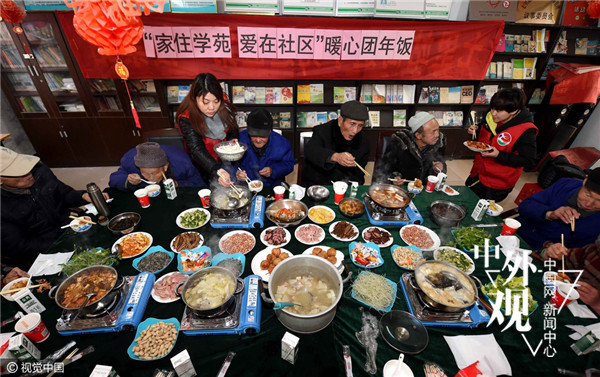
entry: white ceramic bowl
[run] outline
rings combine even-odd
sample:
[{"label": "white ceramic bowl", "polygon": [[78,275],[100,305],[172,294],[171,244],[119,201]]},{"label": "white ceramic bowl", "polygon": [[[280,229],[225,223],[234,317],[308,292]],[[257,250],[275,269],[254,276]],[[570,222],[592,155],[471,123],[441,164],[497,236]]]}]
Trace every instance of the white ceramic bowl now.
[{"label": "white ceramic bowl", "polygon": [[[75,219],[71,221],[70,225],[71,229],[75,231],[76,232],[82,232],[86,231],[91,228],[92,224],[90,223],[84,222],[77,219]],[[81,216],[80,218],[91,221],[91,218],[88,216]]]},{"label": "white ceramic bowl", "polygon": [[154,184],[146,186],[146,189],[149,197],[157,197],[161,192],[161,186],[157,184]]},{"label": "white ceramic bowl", "polygon": [[264,184],[262,181],[258,180],[253,180],[248,183],[249,190],[252,192],[261,192],[264,186]]},{"label": "white ceramic bowl", "polygon": [[412,193],[418,194],[422,192],[423,188],[424,187],[418,188],[417,189],[414,185],[414,182],[410,182],[408,185],[408,191]]},{"label": "white ceramic bowl", "polygon": [[[13,289],[14,284],[25,281],[26,285],[24,286],[30,285],[29,282],[30,278],[28,277],[24,277],[13,280],[6,285],[3,287],[2,292],[9,291],[7,290]],[[5,294],[1,296],[3,297],[9,301],[14,301],[14,297],[13,299],[12,295],[19,292],[15,292],[11,294]]]},{"label": "white ceramic bowl", "polygon": [[488,207],[487,211],[486,209],[486,214],[490,216],[496,216],[500,215],[503,211],[503,207],[501,206],[497,203],[494,203],[495,207],[498,207],[494,210],[493,210]]}]

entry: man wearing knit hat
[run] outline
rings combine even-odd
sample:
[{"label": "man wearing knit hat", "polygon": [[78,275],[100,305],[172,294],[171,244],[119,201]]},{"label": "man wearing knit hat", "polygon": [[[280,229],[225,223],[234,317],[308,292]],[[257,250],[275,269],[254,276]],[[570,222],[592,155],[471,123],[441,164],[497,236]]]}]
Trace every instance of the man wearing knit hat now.
[{"label": "man wearing knit hat", "polygon": [[392,135],[392,140],[384,152],[380,160],[376,162],[375,173],[375,181],[386,182],[391,178],[396,185],[402,185],[406,179],[419,179],[426,182],[428,175],[436,175],[440,172],[446,172],[446,166],[444,157],[446,142],[444,135],[439,132],[439,125],[434,116],[427,112],[417,112],[408,122],[409,128],[401,128]]},{"label": "man wearing knit hat", "polygon": [[188,154],[184,151],[175,147],[163,145],[153,142],[147,142],[138,145],[134,148],[125,153],[121,160],[121,164],[118,170],[110,175],[109,186],[116,189],[134,191],[153,183],[159,183],[163,180],[165,176],[174,180],[176,186],[191,186],[204,187],[205,184],[200,174],[190,159]]},{"label": "man wearing knit hat", "polygon": [[562,178],[546,189],[527,198],[519,206],[519,215],[517,219],[521,224],[518,233],[533,249],[541,249],[546,241],[553,243],[560,243],[562,234],[564,238],[564,246],[568,248],[577,248],[594,243],[600,232],[600,166],[590,171],[584,180],[569,178]]},{"label": "man wearing knit hat", "polygon": [[349,101],[341,105],[340,112],[340,117],[313,128],[313,134],[306,146],[302,174],[302,186],[330,184],[331,181],[356,181],[360,184],[364,184],[364,173],[355,165],[357,164],[364,168],[368,161],[369,151],[369,141],[366,134],[362,131],[368,118],[368,107],[357,101]]},{"label": "man wearing knit hat", "polygon": [[39,157],[17,153],[5,147],[0,147],[1,236],[2,263],[12,266],[17,266],[25,270],[29,268],[39,253],[44,253],[62,233],[61,226],[69,223],[69,208],[77,207],[91,202],[88,192],[75,190],[57,179],[50,169],[40,162]]},{"label": "man wearing knit hat", "polygon": [[289,174],[293,171],[295,163],[290,142],[285,138],[276,132],[272,132],[273,120],[269,111],[265,109],[255,109],[246,117],[247,129],[240,132],[239,141],[249,146],[241,162],[240,169],[236,173],[236,178],[241,181],[248,179],[253,180],[259,180],[263,181],[264,186],[277,186]]}]

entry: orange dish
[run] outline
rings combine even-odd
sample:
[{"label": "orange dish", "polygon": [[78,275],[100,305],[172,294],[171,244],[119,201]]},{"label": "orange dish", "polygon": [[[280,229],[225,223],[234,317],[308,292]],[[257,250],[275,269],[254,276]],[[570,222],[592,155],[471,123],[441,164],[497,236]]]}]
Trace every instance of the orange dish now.
[{"label": "orange dish", "polygon": [[488,145],[482,142],[474,141],[467,141],[466,143],[468,147],[470,147],[474,149],[482,150],[486,150],[490,149]]},{"label": "orange dish", "polygon": [[135,256],[141,253],[148,245],[150,241],[148,237],[141,233],[138,233],[126,236],[124,240],[120,243],[121,249],[121,253],[122,257],[130,257]]}]

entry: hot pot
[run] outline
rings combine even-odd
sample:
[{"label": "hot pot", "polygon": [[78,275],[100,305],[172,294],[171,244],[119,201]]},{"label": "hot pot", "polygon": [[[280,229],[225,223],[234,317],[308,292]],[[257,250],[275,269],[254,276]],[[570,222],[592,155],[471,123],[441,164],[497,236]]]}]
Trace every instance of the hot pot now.
[{"label": "hot pot", "polygon": [[[409,193],[397,186],[388,184],[378,183],[373,183],[369,188],[367,196],[380,206],[387,209],[394,210],[403,208],[408,205],[412,199]],[[390,203],[390,201],[385,199],[390,197],[397,195],[400,199],[401,203]]]},{"label": "hot pot", "polygon": [[457,227],[465,217],[467,212],[467,207],[463,205],[458,205],[448,201],[440,200],[436,200],[430,204],[428,208],[431,219],[437,224],[441,226],[453,227]]},{"label": "hot pot", "polygon": [[[235,185],[236,189],[242,194],[239,195],[230,187],[217,186],[213,188],[210,200],[210,204],[214,211],[216,211],[219,216],[217,217],[232,218],[237,217],[245,213],[250,211],[254,194],[247,187]],[[232,206],[230,202],[233,198],[234,203],[237,201],[236,205]]]}]

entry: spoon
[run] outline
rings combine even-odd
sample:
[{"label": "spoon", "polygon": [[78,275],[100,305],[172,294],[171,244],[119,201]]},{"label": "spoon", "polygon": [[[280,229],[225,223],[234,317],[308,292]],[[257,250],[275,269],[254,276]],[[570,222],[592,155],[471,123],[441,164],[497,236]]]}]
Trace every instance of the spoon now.
[{"label": "spoon", "polygon": [[87,304],[91,298],[92,297],[96,295],[96,294],[97,293],[93,292],[86,295],[86,297],[87,297],[85,301],[79,308],[75,316],[74,317],[75,319],[78,318],[82,310]]},{"label": "spoon", "polygon": [[405,354],[401,353],[397,361],[395,370],[394,371],[391,376],[392,377],[398,376],[400,371],[401,372],[402,367],[403,363],[404,355]]},{"label": "spoon", "polygon": [[141,181],[146,183],[149,184],[155,184],[158,182],[149,181],[144,179],[140,177],[140,179]]},{"label": "spoon", "polygon": [[228,199],[227,206],[232,209],[235,208],[237,208],[239,205],[239,200],[236,198],[232,197],[228,197]]},{"label": "spoon", "polygon": [[274,310],[280,310],[284,308],[284,307],[295,306],[302,306],[302,305],[297,303],[291,302],[276,302],[274,306]]}]

